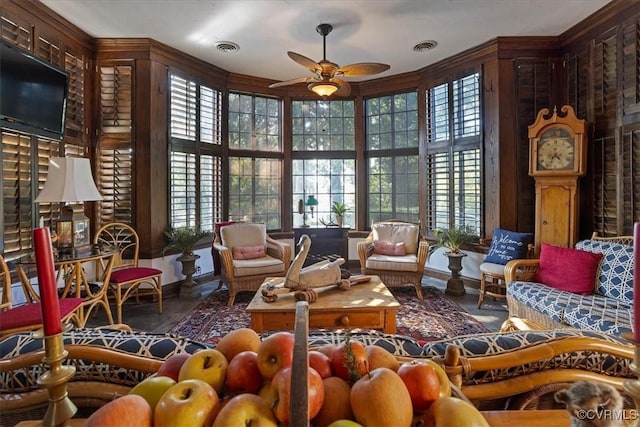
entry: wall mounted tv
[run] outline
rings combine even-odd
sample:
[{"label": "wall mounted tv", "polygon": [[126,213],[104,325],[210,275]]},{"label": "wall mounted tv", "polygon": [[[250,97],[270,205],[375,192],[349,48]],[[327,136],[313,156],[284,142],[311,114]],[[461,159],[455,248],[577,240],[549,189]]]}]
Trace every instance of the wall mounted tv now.
[{"label": "wall mounted tv", "polygon": [[52,139],[62,139],[64,135],[64,127],[67,90],[69,77],[67,73],[33,56],[28,52],[3,41],[0,45],[0,127],[7,128]]}]

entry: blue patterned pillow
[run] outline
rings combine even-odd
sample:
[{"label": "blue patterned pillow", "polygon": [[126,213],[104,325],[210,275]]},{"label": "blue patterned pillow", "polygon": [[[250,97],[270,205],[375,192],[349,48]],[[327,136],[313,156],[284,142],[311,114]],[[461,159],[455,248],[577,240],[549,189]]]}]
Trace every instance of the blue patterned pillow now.
[{"label": "blue patterned pillow", "polygon": [[490,247],[484,262],[504,265],[514,259],[521,259],[527,257],[528,245],[533,242],[533,233],[519,233],[497,228],[493,232],[493,236]]},{"label": "blue patterned pillow", "polygon": [[606,241],[590,240],[581,240],[575,245],[577,249],[604,254],[596,274],[597,280],[595,294],[603,295],[609,297],[615,298],[632,304],[633,298],[633,271],[634,267],[633,246]]}]

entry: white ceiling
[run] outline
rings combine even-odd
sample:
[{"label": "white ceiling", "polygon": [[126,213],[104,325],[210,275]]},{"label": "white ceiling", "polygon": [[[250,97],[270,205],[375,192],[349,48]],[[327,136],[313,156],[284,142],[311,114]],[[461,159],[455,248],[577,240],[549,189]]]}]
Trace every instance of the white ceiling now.
[{"label": "white ceiling", "polygon": [[[290,60],[286,52],[291,50],[317,61],[322,59],[322,38],[314,28],[321,23],[333,24],[334,30],[327,38],[327,59],[341,65],[359,62],[379,62],[391,64],[390,70],[378,76],[392,75],[416,70],[499,36],[557,36],[611,1],[609,0],[328,0],[114,0],[40,0],[46,5],[93,37],[149,37],[231,72],[279,80],[309,76],[309,71]],[[238,44],[241,48],[235,53],[221,53],[214,46],[217,41],[230,41]],[[438,44],[434,50],[414,53],[413,46],[423,40],[435,40]]]}]

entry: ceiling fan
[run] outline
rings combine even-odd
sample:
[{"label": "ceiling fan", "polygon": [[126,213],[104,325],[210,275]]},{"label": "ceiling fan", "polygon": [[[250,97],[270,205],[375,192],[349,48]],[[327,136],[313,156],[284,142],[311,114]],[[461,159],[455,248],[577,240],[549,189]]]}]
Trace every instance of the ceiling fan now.
[{"label": "ceiling fan", "polygon": [[356,77],[377,74],[387,70],[391,67],[387,64],[367,62],[350,64],[342,67],[326,59],[326,36],[332,31],[333,26],[325,23],[317,26],[316,30],[323,38],[323,60],[316,62],[305,56],[289,50],[287,53],[292,60],[310,70],[315,75],[307,77],[302,77],[271,84],[268,88],[273,88],[302,83],[308,83],[308,89],[321,96],[326,97],[335,94],[341,96],[348,96],[351,91],[351,85],[341,77]]}]

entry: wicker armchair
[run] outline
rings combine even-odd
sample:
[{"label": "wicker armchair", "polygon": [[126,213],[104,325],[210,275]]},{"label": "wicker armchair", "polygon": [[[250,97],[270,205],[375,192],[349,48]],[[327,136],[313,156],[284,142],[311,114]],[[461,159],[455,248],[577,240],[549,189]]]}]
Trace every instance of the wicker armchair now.
[{"label": "wicker armchair", "polygon": [[[226,283],[229,290],[228,306],[233,305],[236,294],[242,291],[257,291],[266,277],[283,277],[288,269],[291,259],[291,246],[267,236],[265,224],[245,223],[237,223],[220,228],[219,233],[215,235],[214,248],[220,253],[221,265],[221,284]],[[256,248],[265,248],[261,251],[256,251]]]},{"label": "wicker armchair", "polygon": [[429,243],[421,238],[418,224],[396,220],[388,220],[372,224],[371,232],[368,237],[357,245],[362,274],[379,276],[387,287],[396,287],[410,284],[415,287],[418,299],[423,299],[421,283],[429,249]]}]

